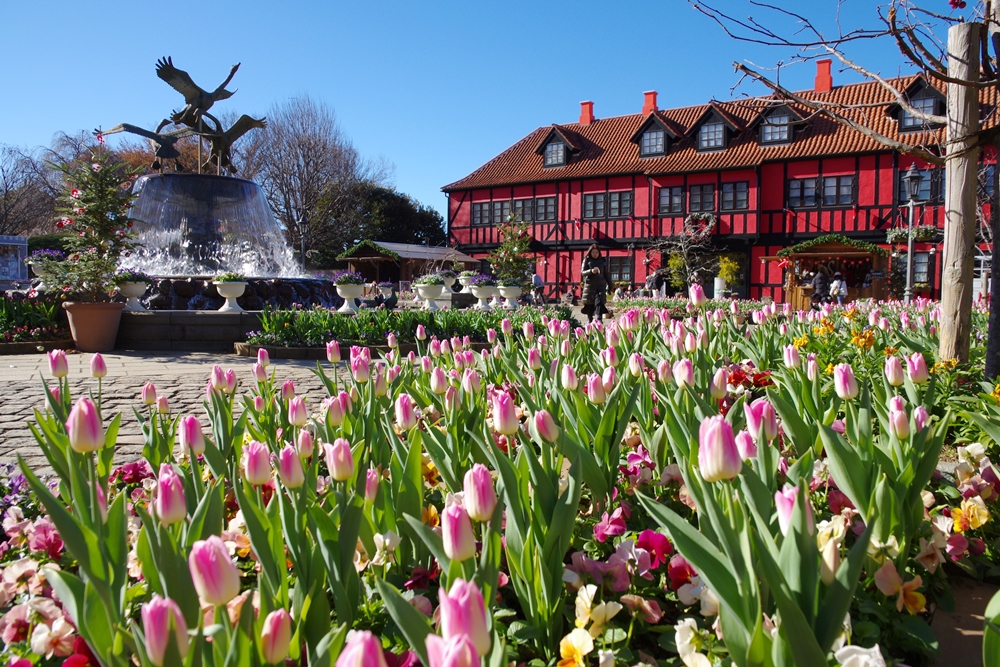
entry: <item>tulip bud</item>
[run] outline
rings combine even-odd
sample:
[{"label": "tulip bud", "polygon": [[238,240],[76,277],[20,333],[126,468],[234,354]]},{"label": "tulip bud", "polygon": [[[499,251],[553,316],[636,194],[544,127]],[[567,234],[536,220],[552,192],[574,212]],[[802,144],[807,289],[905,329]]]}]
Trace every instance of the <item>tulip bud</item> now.
[{"label": "tulip bud", "polygon": [[268,459],[268,451],[266,445],[257,441],[249,441],[243,448],[243,460],[242,460],[244,476],[249,483],[253,485],[262,485],[268,482],[271,477],[271,471]]},{"label": "tulip bud", "polygon": [[914,384],[921,384],[929,380],[929,374],[926,362],[922,354],[918,352],[914,352],[911,356],[907,358],[907,365],[909,377]]},{"label": "tulip bud", "polygon": [[834,369],[834,385],[836,394],[843,400],[850,400],[854,398],[858,395],[859,391],[858,385],[851,366],[846,363],[840,363]]},{"label": "tulip bud", "polygon": [[192,415],[188,415],[181,418],[179,426],[180,436],[180,443],[183,451],[190,452],[193,456],[199,456],[205,451],[205,443],[201,425],[197,417]]},{"label": "tulip bud", "polygon": [[56,378],[62,378],[67,376],[68,372],[68,362],[64,351],[58,349],[49,351],[47,355],[52,376]]},{"label": "tulip bud", "polygon": [[673,379],[679,387],[692,387],[695,383],[693,364],[689,358],[683,358],[673,363],[672,371]]},{"label": "tulip bud", "polygon": [[477,394],[480,390],[481,386],[481,380],[479,374],[474,370],[468,367],[464,372],[462,378],[462,388],[465,393],[469,395]]},{"label": "tulip bud", "polygon": [[187,515],[187,509],[183,483],[171,464],[163,463],[160,468],[156,486],[156,492],[153,503],[156,515],[162,526],[171,525],[183,521]]},{"label": "tulip bud", "polygon": [[[775,493],[775,502],[778,515],[780,529],[783,535],[787,535],[790,525],[794,508],[797,501],[801,494],[799,488],[786,484],[783,489]],[[814,520],[811,505],[806,498],[805,510],[806,512],[808,531],[810,535],[814,532]]]},{"label": "tulip bud", "polygon": [[562,387],[567,390],[572,391],[576,391],[578,388],[579,381],[573,366],[566,364],[562,366],[560,377]]},{"label": "tulip bud", "polygon": [[736,477],[742,469],[742,459],[738,450],[731,425],[721,416],[713,416],[702,421],[699,431],[699,444],[698,461],[702,476],[707,482],[714,482],[724,480],[730,480]]},{"label": "tulip bud", "polygon": [[206,603],[216,606],[225,605],[240,593],[240,575],[231,558],[227,547],[219,536],[213,535],[204,540],[196,541],[192,546],[189,557],[189,568],[195,588],[200,598]]},{"label": "tulip bud", "polygon": [[497,333],[495,329],[489,328],[486,333],[487,333],[487,342],[491,345],[495,345],[497,338]]},{"label": "tulip bud", "polygon": [[370,378],[370,361],[364,356],[360,356],[350,360],[350,368],[355,381],[358,383],[366,383]]},{"label": "tulip bud", "polygon": [[288,410],[288,420],[291,425],[298,427],[303,426],[307,420],[307,412],[304,400],[300,397],[296,396],[289,401]]},{"label": "tulip bud", "polygon": [[325,443],[323,446],[327,466],[332,478],[336,481],[345,481],[351,478],[354,473],[354,462],[350,444],[348,441],[342,438],[337,438],[333,444]]},{"label": "tulip bud", "polygon": [[150,602],[141,605],[140,612],[145,640],[146,653],[150,663],[156,667],[163,667],[166,652],[172,637],[177,648],[178,656],[183,659],[188,654],[189,646],[188,628],[182,612],[176,602],[168,598],[163,598],[154,593]]},{"label": "tulip bud", "polygon": [[217,391],[223,391],[226,386],[226,382],[225,373],[220,365],[215,365],[210,375],[210,381],[213,389]]},{"label": "tulip bud", "polygon": [[265,367],[258,362],[255,362],[252,367],[252,374],[256,383],[259,385],[265,383],[267,380],[267,373]]},{"label": "tulip bud", "polygon": [[710,394],[713,399],[718,400],[724,399],[728,392],[728,380],[729,372],[724,368],[718,368],[713,377],[710,386]]},{"label": "tulip bud", "polygon": [[634,353],[629,356],[628,363],[630,374],[635,377],[639,377],[643,375],[644,371],[644,358],[638,353]]},{"label": "tulip bud", "polygon": [[553,443],[557,441],[559,437],[559,430],[551,414],[546,410],[542,409],[537,411],[532,417],[531,425],[533,433],[541,440],[548,443]]},{"label": "tulip bud", "polygon": [[830,586],[834,583],[837,570],[839,569],[840,559],[839,546],[837,540],[832,539],[828,539],[821,551],[820,576],[824,585]]},{"label": "tulip bud", "polygon": [[90,366],[92,377],[100,379],[107,375],[107,367],[105,361],[100,353],[95,353],[91,359]]},{"label": "tulip bud", "polygon": [[445,393],[448,387],[448,380],[443,370],[439,367],[435,367],[430,375],[430,389],[436,394],[440,395]]},{"label": "tulip bud", "polygon": [[476,548],[476,541],[469,514],[463,506],[456,502],[446,506],[441,516],[441,524],[444,549],[447,556],[453,561],[461,562],[475,556]]},{"label": "tulip bud", "polygon": [[585,384],[585,392],[589,400],[593,403],[599,405],[604,403],[606,399],[606,394],[601,376],[594,374],[589,374],[586,379]]},{"label": "tulip bud", "polygon": [[257,358],[257,362],[263,369],[270,365],[270,359],[269,354],[266,348],[260,347],[262,348],[258,348]]},{"label": "tulip bud", "polygon": [[379,484],[379,475],[377,470],[373,468],[369,468],[366,474],[365,497],[366,502],[371,503],[375,501],[377,495]]},{"label": "tulip bud", "polygon": [[169,406],[168,401],[166,397],[161,396],[157,398],[156,403],[157,412],[160,414],[169,414]]},{"label": "tulip bud", "polygon": [[705,294],[704,288],[698,284],[694,284],[689,287],[689,298],[692,305],[696,307],[700,307],[706,304],[708,300]]},{"label": "tulip bud", "polygon": [[336,662],[335,667],[387,667],[386,661],[380,640],[369,631],[362,631],[350,630],[347,635],[346,643]]},{"label": "tulip bud", "polygon": [[57,405],[60,401],[61,394],[58,387],[53,387],[48,390],[53,400]]},{"label": "tulip bud", "polygon": [[335,364],[341,361],[341,349],[338,341],[330,341],[326,343],[326,353],[329,364]]},{"label": "tulip bud", "polygon": [[900,359],[896,356],[888,356],[885,361],[884,373],[887,380],[891,386],[897,387],[904,384],[904,374]]},{"label": "tulip bud", "polygon": [[888,419],[890,430],[898,439],[903,440],[909,437],[910,433],[909,419],[905,411],[899,410],[890,410]]},{"label": "tulip bud", "polygon": [[304,472],[301,460],[298,452],[291,445],[287,445],[279,451],[277,459],[277,471],[282,484],[289,489],[295,489],[300,487],[304,482]]},{"label": "tulip bud", "polygon": [[379,372],[375,375],[373,386],[376,397],[383,397],[387,395],[388,391],[388,386],[386,374],[387,373]]},{"label": "tulip bud", "polygon": [[602,383],[605,393],[608,394],[613,390],[616,379],[616,372],[614,366],[610,366],[604,370],[602,377]]},{"label": "tulip bud", "polygon": [[431,372],[433,368],[433,363],[432,359],[428,356],[423,356],[421,359],[421,371],[426,374]]},{"label": "tulip bud", "polygon": [[294,382],[294,381],[290,379],[285,381],[282,385],[281,394],[281,399],[284,401],[288,401],[295,397],[296,392]]},{"label": "tulip bud", "polygon": [[511,336],[513,332],[512,324],[509,318],[504,318],[501,322],[501,329],[502,333],[506,336]]},{"label": "tulip bud", "polygon": [[926,408],[922,405],[916,407],[913,412],[915,429],[919,431],[924,429],[929,420],[929,414]]},{"label": "tulip bud", "polygon": [[440,625],[442,637],[447,640],[457,636],[467,636],[472,642],[479,655],[488,655],[492,639],[487,629],[487,617],[482,593],[474,582],[467,582],[462,579],[455,579],[451,585],[450,590],[446,593],[443,587],[439,590],[440,602]]},{"label": "tulip bud", "polygon": [[390,332],[387,336],[387,345],[390,349],[394,349],[398,347],[398,343],[396,333]]},{"label": "tulip bud", "polygon": [[428,634],[425,640],[425,645],[428,657],[428,661],[432,667],[479,667],[482,661],[470,638],[466,635],[456,635],[447,641],[438,635]]},{"label": "tulip bud", "polygon": [[395,402],[395,417],[397,426],[403,430],[410,430],[417,424],[417,418],[412,398],[408,394],[402,393],[397,398]]},{"label": "tulip bud", "polygon": [[657,375],[660,382],[665,383],[671,382],[673,378],[672,368],[670,362],[664,358],[657,365]]},{"label": "tulip bud", "polygon": [[430,341],[429,350],[431,357],[435,358],[441,356],[442,352],[442,346],[440,341],[435,338]]},{"label": "tulip bud", "polygon": [[533,340],[535,334],[533,322],[529,321],[525,321],[522,326],[523,336],[529,341]]},{"label": "tulip bud", "polygon": [[501,391],[494,394],[492,401],[493,427],[495,431],[504,435],[513,435],[519,430],[520,424],[516,415],[514,402],[511,396],[505,391]]},{"label": "tulip bud", "polygon": [[497,497],[492,476],[489,470],[484,465],[476,463],[464,476],[464,503],[469,516],[476,521],[489,521],[492,517],[497,504]]},{"label": "tulip bud", "polygon": [[461,407],[461,396],[455,387],[449,385],[446,390],[444,398],[444,404],[445,410],[449,413],[453,413]]},{"label": "tulip bud", "polygon": [[541,352],[536,348],[529,348],[527,357],[528,361],[528,365],[531,370],[539,370],[542,365]]},{"label": "tulip bud", "polygon": [[144,405],[153,406],[156,402],[156,389],[154,383],[148,382],[143,385],[141,392],[141,400]]},{"label": "tulip bud", "polygon": [[418,324],[416,328],[416,339],[421,341],[426,340],[427,336],[426,329],[424,325]]},{"label": "tulip bud", "polygon": [[307,458],[311,456],[314,450],[314,440],[311,432],[305,429],[301,429],[298,434],[296,442],[296,450],[299,456]]},{"label": "tulip bud", "polygon": [[97,450],[103,447],[105,439],[104,431],[97,408],[89,398],[82,397],[75,403],[67,418],[66,427],[71,448],[77,453],[86,454]]},{"label": "tulip bud", "polygon": [[282,608],[268,614],[261,629],[261,650],[264,662],[270,665],[284,663],[288,655],[292,634],[292,618],[286,609]]},{"label": "tulip bud", "polygon": [[764,439],[770,441],[777,437],[777,425],[776,414],[772,404],[765,398],[761,398],[749,403],[744,403],[744,412],[749,433],[758,443]]},{"label": "tulip bud", "polygon": [[225,375],[226,385],[224,389],[225,393],[233,394],[237,388],[238,382],[236,374],[233,369],[226,369]]},{"label": "tulip bud", "polygon": [[750,433],[745,430],[741,430],[736,434],[735,438],[737,446],[741,459],[746,460],[756,457],[757,453],[757,448]]},{"label": "tulip bud", "polygon": [[791,344],[784,347],[784,362],[786,367],[790,369],[800,368],[801,363],[800,354],[796,346]]}]

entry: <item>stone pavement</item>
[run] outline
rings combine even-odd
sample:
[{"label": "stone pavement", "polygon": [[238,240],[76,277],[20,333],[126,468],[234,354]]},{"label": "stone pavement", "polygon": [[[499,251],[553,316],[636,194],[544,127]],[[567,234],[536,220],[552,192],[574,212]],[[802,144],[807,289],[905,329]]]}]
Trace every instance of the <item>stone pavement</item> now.
[{"label": "stone pavement", "polygon": [[[132,407],[140,408],[139,395],[144,382],[154,382],[158,395],[167,397],[172,412],[196,414],[208,431],[207,417],[202,404],[205,386],[214,365],[235,369],[242,389],[252,384],[251,369],[254,359],[226,354],[163,352],[123,352],[104,355],[109,374],[102,381],[105,416],[109,418],[118,412],[122,413],[116,462],[123,463],[140,458],[143,438]],[[37,472],[49,472],[46,462],[27,425],[35,410],[43,407],[41,376],[51,381],[46,354],[0,356],[0,463],[15,462],[18,454],[22,455]],[[273,360],[276,381],[294,380],[298,394],[305,395],[309,407],[314,409],[326,391],[314,373],[316,361]],[[92,354],[71,352],[68,356],[71,391],[75,398],[97,389],[97,380],[91,377],[89,367]],[[328,373],[330,365],[324,362]]]}]

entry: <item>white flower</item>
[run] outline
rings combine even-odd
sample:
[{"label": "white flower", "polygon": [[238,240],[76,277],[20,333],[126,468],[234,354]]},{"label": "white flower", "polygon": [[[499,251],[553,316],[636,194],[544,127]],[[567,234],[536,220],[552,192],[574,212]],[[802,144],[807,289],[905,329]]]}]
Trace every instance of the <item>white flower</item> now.
[{"label": "white flower", "polygon": [[985,455],[985,447],[980,443],[972,443],[966,446],[960,446],[956,448],[957,455],[960,461],[966,462],[975,468]]},{"label": "white flower", "polygon": [[675,642],[679,655],[683,661],[687,656],[697,651],[701,644],[697,622],[694,618],[684,618],[675,625]]},{"label": "white flower", "polygon": [[834,658],[840,662],[842,667],[886,667],[885,661],[878,646],[867,649],[857,646],[846,646],[836,651]]},{"label": "white flower", "polygon": [[31,648],[34,653],[44,656],[48,659],[55,655],[62,657],[71,654],[74,641],[73,635],[74,629],[64,618],[60,617],[53,622],[51,627],[42,622],[35,627],[30,639]]},{"label": "white flower", "polygon": [[870,542],[867,552],[876,562],[881,563],[887,558],[893,559],[899,555],[899,546],[897,538],[892,534],[884,543],[873,537]]},{"label": "white flower", "polygon": [[401,542],[401,538],[391,530],[383,534],[376,534],[372,537],[376,547],[376,553],[371,562],[375,566],[381,566],[395,561],[393,553]]},{"label": "white flower", "polygon": [[615,659],[613,651],[607,650],[599,650],[599,662],[598,667],[614,667],[615,663]]}]

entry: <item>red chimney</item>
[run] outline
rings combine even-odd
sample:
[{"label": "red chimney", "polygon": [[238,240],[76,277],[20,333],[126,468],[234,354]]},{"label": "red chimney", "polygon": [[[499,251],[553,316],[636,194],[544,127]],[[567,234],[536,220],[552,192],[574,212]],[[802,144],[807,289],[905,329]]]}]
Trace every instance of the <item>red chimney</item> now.
[{"label": "red chimney", "polygon": [[658,110],[657,103],[657,91],[646,91],[644,94],[644,104],[642,112],[643,115],[647,115]]},{"label": "red chimney", "polygon": [[814,91],[817,93],[826,93],[832,91],[833,83],[831,72],[832,59],[822,59],[817,61],[817,72],[814,84]]},{"label": "red chimney", "polygon": [[581,101],[581,110],[579,123],[582,125],[588,125],[595,121],[593,110],[594,103],[591,101]]}]

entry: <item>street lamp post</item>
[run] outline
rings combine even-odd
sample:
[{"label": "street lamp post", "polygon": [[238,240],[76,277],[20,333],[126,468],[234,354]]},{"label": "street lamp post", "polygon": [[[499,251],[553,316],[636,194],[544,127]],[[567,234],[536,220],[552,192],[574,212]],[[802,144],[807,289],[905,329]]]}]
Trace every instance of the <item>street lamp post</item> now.
[{"label": "street lamp post", "polygon": [[300,239],[301,261],[302,270],[304,274],[306,270],[306,237],[308,230],[308,225],[301,217],[299,221]]},{"label": "street lamp post", "polygon": [[923,177],[913,162],[903,178],[907,196],[908,216],[907,256],[906,279],[904,293],[904,301],[907,305],[912,302],[914,267],[913,249],[914,243],[914,209],[918,202],[920,187]]}]

